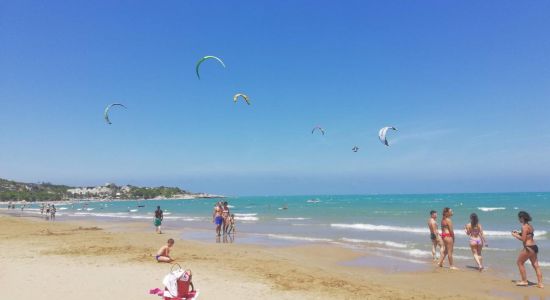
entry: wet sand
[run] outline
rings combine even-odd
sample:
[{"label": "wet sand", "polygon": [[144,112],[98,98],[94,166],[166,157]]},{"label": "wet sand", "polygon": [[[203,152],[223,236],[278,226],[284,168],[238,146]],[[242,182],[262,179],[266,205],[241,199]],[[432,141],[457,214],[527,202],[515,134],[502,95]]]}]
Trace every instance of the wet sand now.
[{"label": "wet sand", "polygon": [[422,272],[389,272],[380,268],[370,268],[349,263],[364,256],[352,250],[330,245],[314,245],[283,247],[268,247],[249,245],[207,243],[185,240],[185,231],[168,231],[161,235],[153,234],[150,224],[138,223],[74,221],[66,222],[49,222],[41,219],[26,217],[0,216],[0,287],[4,299],[124,299],[161,299],[147,293],[150,288],[161,287],[161,279],[170,271],[170,265],[155,262],[152,256],[170,237],[177,239],[172,254],[183,267],[193,269],[195,286],[200,290],[200,299],[504,299],[550,299],[550,291],[533,287],[523,288],[515,287],[510,278],[501,278],[490,271],[482,273],[469,269],[454,271],[434,267]]}]

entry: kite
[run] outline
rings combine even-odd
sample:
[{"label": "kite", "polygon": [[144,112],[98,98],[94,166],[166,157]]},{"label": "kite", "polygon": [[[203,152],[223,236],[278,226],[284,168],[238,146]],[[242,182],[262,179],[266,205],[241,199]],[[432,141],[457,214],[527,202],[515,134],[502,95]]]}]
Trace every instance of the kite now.
[{"label": "kite", "polygon": [[199,60],[196,65],[196,74],[199,79],[200,79],[200,75],[199,70],[200,67],[203,62],[209,59],[214,59],[218,61],[224,68],[226,67],[223,61],[219,58],[215,56],[205,56]]},{"label": "kite", "polygon": [[385,127],[381,129],[380,128],[379,134],[379,138],[382,143],[387,146],[389,146],[388,139],[387,141],[386,134],[389,129],[396,131],[398,130],[394,127]]},{"label": "kite", "polygon": [[120,106],[126,108],[128,108],[122,104],[118,103],[113,103],[115,104],[111,104],[106,107],[104,113],[104,118],[106,122],[110,125],[112,124],[109,118],[109,110],[114,106]]},{"label": "kite", "polygon": [[236,103],[237,103],[239,97],[242,97],[249,106],[250,104],[249,97],[247,95],[240,93],[236,93],[238,94],[235,94],[233,98],[235,104]]},{"label": "kite", "polygon": [[321,132],[324,137],[325,134],[325,130],[319,126],[317,126],[313,128],[311,132],[312,134],[317,130]]}]

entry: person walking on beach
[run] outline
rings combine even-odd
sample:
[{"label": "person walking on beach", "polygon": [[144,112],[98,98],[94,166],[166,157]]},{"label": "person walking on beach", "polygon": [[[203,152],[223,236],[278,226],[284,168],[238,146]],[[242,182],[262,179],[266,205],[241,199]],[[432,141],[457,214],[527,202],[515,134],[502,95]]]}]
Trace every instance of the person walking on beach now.
[{"label": "person walking on beach", "polygon": [[430,217],[428,221],[428,225],[430,232],[430,237],[432,244],[432,253],[433,261],[435,262],[437,261],[436,252],[437,247],[439,246],[440,257],[442,257],[444,253],[444,246],[442,238],[440,236],[437,223],[437,212],[433,210],[431,211],[430,212]]},{"label": "person walking on beach", "polygon": [[53,221],[55,220],[56,208],[54,204],[52,204],[52,207],[50,209],[50,220]]},{"label": "person walking on beach", "polygon": [[160,206],[157,206],[157,210],[155,212],[154,226],[156,227],[156,231],[158,234],[162,234],[161,227],[163,219],[163,212],[160,208]]},{"label": "person walking on beach", "polygon": [[41,215],[43,215],[45,210],[45,205],[43,202],[41,205],[41,209],[40,212],[41,210]]},{"label": "person walking on beach", "polygon": [[537,287],[544,288],[543,284],[542,273],[538,261],[538,255],[539,249],[534,240],[534,227],[529,222],[533,220],[528,213],[524,211],[519,211],[518,216],[519,221],[522,225],[522,228],[520,232],[514,230],[511,235],[522,242],[524,247],[519,254],[517,259],[517,263],[522,281],[515,282],[517,286],[529,286],[527,279],[525,266],[525,262],[529,259],[536,273],[538,282]]},{"label": "person walking on beach", "polygon": [[170,250],[174,244],[174,240],[172,238],[168,239],[167,244],[161,247],[158,251],[155,257],[156,261],[159,262],[164,262],[169,263],[173,261],[173,260],[170,255]]},{"label": "person walking on beach", "polygon": [[221,202],[218,202],[214,208],[213,215],[213,223],[215,223],[216,227],[216,234],[217,236],[221,236],[221,229],[223,221],[222,212],[223,211],[222,207]]},{"label": "person walking on beach", "polygon": [[467,236],[469,236],[469,243],[474,259],[478,265],[479,271],[483,271],[484,267],[483,268],[482,249],[484,246],[488,246],[485,239],[482,227],[479,223],[479,219],[476,213],[472,213],[470,216],[470,223],[465,226],[465,231]]},{"label": "person walking on beach", "polygon": [[451,218],[453,215],[452,209],[445,207],[442,214],[443,218],[441,222],[442,233],[441,234],[444,244],[444,252],[440,259],[439,264],[438,262],[439,267],[443,267],[443,263],[446,257],[448,257],[449,264],[451,270],[455,270],[459,269],[454,266],[453,257],[454,246],[455,238],[454,232],[453,225]]}]

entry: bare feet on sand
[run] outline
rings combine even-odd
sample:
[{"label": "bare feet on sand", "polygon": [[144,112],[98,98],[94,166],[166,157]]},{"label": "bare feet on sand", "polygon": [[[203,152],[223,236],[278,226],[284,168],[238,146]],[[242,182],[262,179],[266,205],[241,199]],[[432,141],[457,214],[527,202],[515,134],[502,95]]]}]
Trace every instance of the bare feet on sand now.
[{"label": "bare feet on sand", "polygon": [[517,281],[516,284],[516,286],[527,286],[530,284],[526,281]]}]

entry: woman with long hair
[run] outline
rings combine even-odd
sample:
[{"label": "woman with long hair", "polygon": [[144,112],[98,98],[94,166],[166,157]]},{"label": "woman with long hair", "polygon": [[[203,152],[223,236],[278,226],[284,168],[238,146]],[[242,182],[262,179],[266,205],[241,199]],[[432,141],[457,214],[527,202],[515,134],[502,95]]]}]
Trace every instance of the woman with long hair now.
[{"label": "woman with long hair", "polygon": [[538,282],[537,287],[544,288],[543,284],[542,273],[538,261],[538,255],[539,249],[534,240],[534,227],[529,222],[533,220],[528,213],[524,211],[520,211],[518,215],[519,222],[523,225],[521,231],[513,231],[511,236],[513,236],[522,242],[524,247],[519,254],[517,260],[517,264],[520,272],[521,280],[515,283],[519,286],[528,286],[529,284],[527,280],[526,272],[524,263],[529,259],[536,273]]},{"label": "woman with long hair", "polygon": [[439,267],[443,267],[443,262],[447,256],[450,265],[450,269],[455,270],[459,269],[455,267],[453,261],[453,254],[455,237],[454,233],[453,224],[451,218],[453,214],[452,208],[445,207],[442,214],[443,216],[441,223],[441,235],[445,248],[443,255],[440,259],[439,264],[438,262]]},{"label": "woman with long hair", "polygon": [[469,235],[469,243],[474,259],[478,265],[479,272],[484,269],[483,265],[483,261],[481,252],[484,245],[487,245],[484,235],[482,227],[479,223],[479,219],[476,213],[472,213],[470,216],[470,223],[465,226],[465,230],[468,237]]}]

